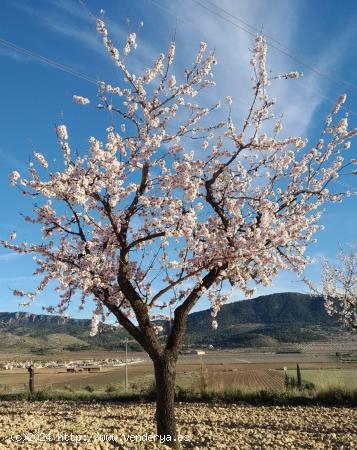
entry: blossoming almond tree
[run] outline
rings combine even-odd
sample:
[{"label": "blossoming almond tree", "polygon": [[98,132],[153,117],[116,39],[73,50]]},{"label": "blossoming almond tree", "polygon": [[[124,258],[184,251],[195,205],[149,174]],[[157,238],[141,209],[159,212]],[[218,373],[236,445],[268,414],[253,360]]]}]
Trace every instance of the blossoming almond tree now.
[{"label": "blossoming almond tree", "polygon": [[[18,252],[37,254],[35,274],[43,276],[35,293],[14,292],[18,295],[33,298],[53,280],[59,284],[60,304],[48,310],[65,312],[75,292],[81,292],[81,308],[88,298],[93,298],[97,306],[94,312],[93,327],[111,313],[149,355],[153,362],[157,389],[156,411],[157,431],[174,444],[177,434],[174,412],[175,368],[188,314],[202,296],[207,295],[212,307],[212,327],[217,328],[216,316],[222,304],[227,301],[227,286],[242,289],[247,295],[251,293],[251,282],[266,285],[283,269],[302,270],[307,262],[304,249],[318,228],[319,207],[329,201],[340,201],[343,193],[330,193],[329,185],[350,162],[344,162],[343,156],[357,130],[349,131],[346,116],[336,119],[346,96],[341,96],[326,122],[318,142],[310,147],[299,137],[280,138],[281,120],[275,121],[273,113],[274,102],[266,93],[270,81],[266,67],[267,44],[263,36],[257,36],[251,58],[253,91],[251,104],[242,123],[235,124],[232,115],[232,98],[226,97],[227,119],[219,124],[209,119],[219,104],[209,107],[202,106],[202,91],[214,84],[211,77],[212,68],[216,63],[214,53],[207,53],[206,43],[201,43],[194,63],[181,74],[173,72],[175,42],[141,75],[129,71],[126,58],[136,47],[136,34],[130,34],[123,50],[119,51],[110,40],[103,19],[98,19],[97,29],[109,54],[126,83],[125,88],[99,81],[99,109],[108,110],[114,118],[104,143],[90,136],[88,152],[83,156],[71,152],[66,125],[57,126],[57,135],[64,159],[63,169],[52,173],[43,154],[34,153],[39,169],[30,163],[28,179],[14,171],[10,181],[25,194],[36,198],[33,217],[26,216],[24,220],[42,226],[43,239],[40,244],[3,241],[4,246]],[[167,336],[160,335],[156,319],[170,319],[166,313],[171,309],[174,315]],[[91,103],[86,97],[74,96],[74,101],[83,105]],[[295,78],[300,74],[292,72],[274,78]]]},{"label": "blossoming almond tree", "polygon": [[323,295],[325,299],[325,307],[329,315],[337,317],[344,325],[352,330],[357,330],[357,255],[355,247],[351,246],[349,253],[345,253],[341,247],[338,256],[338,264],[332,264],[325,259],[323,266],[322,287]]}]

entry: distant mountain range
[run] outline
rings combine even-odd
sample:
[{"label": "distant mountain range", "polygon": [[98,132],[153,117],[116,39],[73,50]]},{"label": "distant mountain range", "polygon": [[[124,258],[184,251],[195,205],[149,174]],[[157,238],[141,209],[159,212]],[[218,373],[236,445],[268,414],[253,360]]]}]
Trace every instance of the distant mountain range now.
[{"label": "distant mountain range", "polygon": [[[334,334],[338,335],[345,333],[339,324],[326,313],[322,298],[298,293],[279,293],[231,303],[224,305],[218,315],[218,330],[212,331],[210,309],[190,314],[188,318],[185,346],[200,346],[211,345],[228,348],[241,347],[279,346],[283,343],[297,343],[322,340]],[[99,333],[92,338],[89,334],[91,321],[87,319],[68,319],[60,316],[38,315],[22,312],[13,313],[3,312],[0,316],[0,352],[13,352],[43,354],[67,351],[94,350],[117,350],[123,348],[123,341],[127,335],[123,329],[116,330],[110,325],[101,325]],[[133,341],[130,345],[134,349],[140,349]],[[164,326],[168,332],[169,323],[165,321]]]}]

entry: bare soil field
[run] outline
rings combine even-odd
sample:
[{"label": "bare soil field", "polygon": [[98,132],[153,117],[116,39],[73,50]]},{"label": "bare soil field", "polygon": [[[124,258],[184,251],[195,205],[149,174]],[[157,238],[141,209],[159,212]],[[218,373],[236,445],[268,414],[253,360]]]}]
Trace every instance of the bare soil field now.
[{"label": "bare soil field", "polygon": [[208,386],[214,390],[221,390],[233,387],[239,387],[245,389],[273,389],[280,390],[284,388],[284,372],[273,369],[243,369],[232,368],[219,369],[208,371]]},{"label": "bare soil field", "polygon": [[[357,441],[357,411],[349,408],[295,407],[257,407],[191,404],[178,404],[177,409],[178,429],[179,435],[190,441],[183,441],[182,448],[215,450],[222,449],[238,450],[253,449],[354,449]],[[0,402],[0,449],[20,450],[64,449],[140,449],[163,448],[163,445],[146,442],[124,442],[128,435],[136,435],[135,439],[145,438],[146,434],[155,435],[154,412],[154,404],[132,404],[118,405],[114,404],[51,402]]]}]

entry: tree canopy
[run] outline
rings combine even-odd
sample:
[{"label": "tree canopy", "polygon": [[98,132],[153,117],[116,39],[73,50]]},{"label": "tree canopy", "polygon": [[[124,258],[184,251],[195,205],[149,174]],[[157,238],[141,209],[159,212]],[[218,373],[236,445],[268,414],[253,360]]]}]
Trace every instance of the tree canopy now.
[{"label": "tree canopy", "polygon": [[[281,137],[282,118],[276,119],[275,100],[268,96],[270,83],[298,78],[298,71],[271,77],[266,66],[267,45],[264,36],[258,35],[251,55],[252,79],[252,100],[242,123],[235,123],[232,97],[225,97],[225,120],[216,122],[213,112],[221,106],[219,102],[205,107],[202,92],[215,84],[211,76],[217,58],[201,42],[196,58],[190,66],[179,73],[174,64],[175,42],[142,74],[131,73],[126,61],[137,45],[135,33],[130,33],[122,51],[114,47],[102,18],[97,20],[97,30],[123,81],[118,87],[102,81],[98,82],[99,109],[108,111],[112,117],[105,143],[91,135],[86,155],[71,152],[68,129],[62,122],[57,127],[58,141],[63,154],[63,167],[53,173],[44,155],[34,152],[35,164],[30,162],[28,178],[15,171],[10,176],[11,183],[36,200],[33,216],[25,216],[25,221],[42,226],[42,243],[16,243],[16,234],[2,244],[16,252],[35,253],[36,275],[43,276],[35,292],[14,291],[17,296],[28,296],[30,301],[54,279],[60,293],[60,304],[47,310],[65,312],[75,292],[81,292],[81,308],[90,296],[97,304],[93,318],[93,334],[100,318],[111,312],[152,357],[164,351],[152,319],[169,319],[169,310],[174,309],[173,321],[165,349],[176,351],[182,340],[187,314],[205,293],[211,302],[213,328],[217,327],[216,317],[220,306],[228,300],[227,285],[242,289],[247,295],[251,294],[251,281],[267,286],[278,272],[285,269],[302,272],[308,260],[304,250],[320,227],[318,223],[324,203],[341,201],[343,193],[330,189],[331,182],[357,160],[344,160],[351,138],[357,134],[357,129],[349,130],[347,115],[341,116],[341,106],[347,98],[342,95],[327,118],[318,141],[313,144],[298,136]],[[84,106],[94,104],[87,98],[75,94],[74,101]]]}]

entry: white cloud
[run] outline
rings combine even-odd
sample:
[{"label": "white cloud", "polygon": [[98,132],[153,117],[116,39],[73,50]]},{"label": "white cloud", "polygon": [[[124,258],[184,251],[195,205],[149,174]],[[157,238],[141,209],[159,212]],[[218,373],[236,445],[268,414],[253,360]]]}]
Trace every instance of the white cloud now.
[{"label": "white cloud", "polygon": [[[216,72],[217,89],[213,98],[223,98],[230,94],[234,99],[235,116],[237,121],[242,118],[242,113],[247,110],[251,98],[250,83],[251,70],[249,65],[250,55],[249,49],[253,46],[253,36],[208,11],[192,1],[189,8],[183,8],[188,2],[172,2],[170,10],[173,15],[177,14],[179,19],[177,32],[178,42],[178,54],[184,55],[187,64],[187,55],[192,55],[201,39],[207,41],[210,47],[215,49],[218,61]],[[305,70],[304,78],[297,80],[277,80],[270,90],[270,96],[278,99],[276,114],[284,112],[284,134],[306,135],[314,114],[323,100],[329,82],[312,71]],[[257,29],[263,29],[263,33],[274,38],[273,45],[277,46],[276,40],[283,44],[284,51],[297,48],[302,17],[301,4],[289,2],[275,2],[273,8],[270,2],[262,2],[258,0],[241,1],[225,0],[215,3],[237,16],[242,18]],[[342,63],[348,51],[346,43],[356,35],[355,27],[349,26],[338,37],[327,44],[314,59],[314,64],[322,72],[326,72]],[[295,70],[304,71],[304,67],[291,59],[287,55],[272,48],[268,49],[268,64],[274,75]],[[230,17],[226,16],[230,21],[234,21],[240,26],[248,28]],[[158,16],[168,14],[158,9]],[[215,10],[218,14],[223,15],[222,11]],[[205,3],[211,10],[215,9]]]},{"label": "white cloud", "polygon": [[84,21],[88,22],[91,18],[89,11],[85,9],[85,4],[81,5],[79,1],[75,2],[67,0],[48,0],[56,9],[61,10],[67,14]]},{"label": "white cloud", "polygon": [[63,22],[53,22],[48,19],[48,27],[57,33],[68,37],[80,42],[91,49],[91,50],[104,55],[104,51],[103,46],[99,38],[95,32],[83,29],[79,29]]},{"label": "white cloud", "polygon": [[[66,0],[48,0],[53,8],[42,9],[22,2],[14,1],[11,5],[31,17],[36,19],[40,25],[45,27],[49,30],[72,41],[77,45],[84,47],[92,53],[91,59],[86,61],[83,56],[83,60],[75,62],[76,66],[80,63],[83,67],[87,67],[87,70],[93,71],[93,62],[97,61],[97,67],[101,67],[106,63],[108,70],[112,65],[100,37],[96,31],[94,15],[78,3]],[[128,66],[133,72],[138,73],[142,71],[158,57],[159,51],[156,51],[149,43],[145,42],[139,45],[138,50],[131,55],[128,61]],[[125,45],[127,37],[127,31],[122,26],[122,20],[118,23],[113,20],[110,16],[105,16],[105,21],[107,25],[110,37],[120,51]],[[3,55],[15,58],[20,62],[25,61],[22,57],[15,52],[4,51]],[[53,53],[53,58],[55,61],[59,58]],[[115,77],[116,69],[110,69]],[[64,49],[69,44],[63,44]],[[162,47],[158,50],[162,51]]]},{"label": "white cloud", "polygon": [[[272,39],[273,46],[280,46],[276,41],[281,42],[284,52],[294,53],[300,33],[303,10],[303,4],[288,2],[275,2],[273,8],[270,3],[257,0],[243,0],[239,2],[232,0],[223,0],[217,4],[254,27],[250,28],[211,5],[209,1],[199,0],[206,7],[238,25],[238,27],[226,21],[193,1],[183,0],[174,3],[166,2],[158,4],[148,1],[147,6],[151,5],[156,12],[156,20],[163,24],[162,29],[156,31],[157,39],[141,43],[140,38],[145,33],[139,32],[139,46],[135,54],[130,55],[129,65],[135,72],[141,71],[155,59],[160,51],[164,51],[168,42],[163,42],[163,36],[168,36],[170,26],[176,27],[173,17],[177,17],[178,67],[190,63],[201,40],[207,41],[210,47],[215,49],[219,64],[216,69],[217,88],[211,91],[208,98],[211,102],[230,94],[234,99],[234,114],[237,122],[241,120],[250,103],[251,97],[250,81],[251,71],[249,60],[255,29],[260,30]],[[323,100],[328,82],[311,71],[305,70],[305,75],[302,80],[284,80],[275,82],[270,91],[271,95],[277,98],[278,102],[276,110],[277,115],[284,113],[284,134],[305,135],[312,121],[313,115]],[[23,2],[14,1],[12,5],[28,15],[38,19],[39,23],[57,34],[71,39],[93,51],[109,62],[108,58],[96,32],[92,12],[78,2],[66,0],[48,0],[52,8],[42,9]],[[320,72],[326,72],[342,63],[349,47],[345,42],[352,42],[356,34],[356,28],[347,23],[343,32],[336,36],[314,57],[314,63]],[[268,62],[273,74],[295,70],[304,70],[302,66],[274,48],[269,48]],[[119,24],[108,14],[106,18],[111,37],[120,50],[125,41],[126,32],[122,26],[123,18]],[[2,54],[23,61],[22,57],[11,51],[1,50]],[[149,31],[154,30],[155,22],[148,22],[143,18]]]}]

